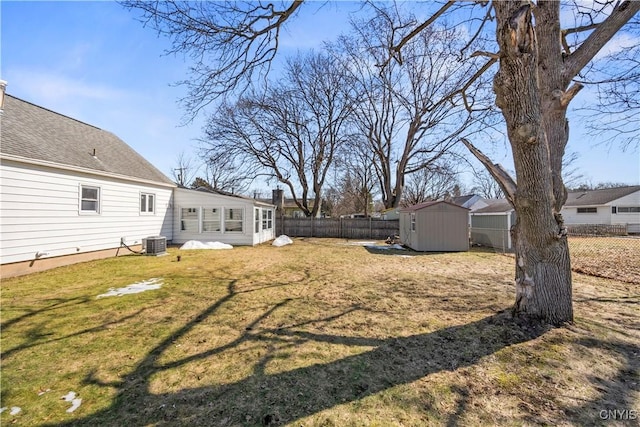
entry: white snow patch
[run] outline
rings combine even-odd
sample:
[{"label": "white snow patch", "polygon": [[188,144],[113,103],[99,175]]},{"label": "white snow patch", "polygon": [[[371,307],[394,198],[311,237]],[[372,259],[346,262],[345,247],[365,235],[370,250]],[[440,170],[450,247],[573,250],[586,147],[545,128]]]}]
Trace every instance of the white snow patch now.
[{"label": "white snow patch", "polygon": [[200,249],[210,249],[214,250],[227,249],[233,249],[233,245],[226,244],[219,242],[204,242],[193,240],[189,240],[179,248],[183,250]]},{"label": "white snow patch", "polygon": [[74,399],[75,399],[77,395],[74,391],[70,391],[67,395],[61,397],[61,399],[65,401],[70,402]]},{"label": "white snow patch", "polygon": [[[15,415],[19,414],[22,410],[20,407],[14,406],[12,406],[10,411],[10,415]],[[0,413],[6,410],[8,408],[6,407],[2,407],[4,408],[0,408]]]},{"label": "white snow patch", "polygon": [[279,247],[291,244],[293,244],[293,243],[292,239],[285,235],[281,235],[274,240],[272,244],[274,246]]},{"label": "white snow patch", "polygon": [[158,289],[163,285],[162,278],[152,278],[145,281],[135,283],[125,287],[116,289],[112,288],[109,288],[108,292],[103,294],[98,295],[97,298],[115,296],[121,296],[127,294],[132,294],[144,292],[149,290],[153,290]]},{"label": "white snow patch", "polygon": [[81,405],[82,401],[82,399],[80,398],[76,398],[71,401],[72,405],[70,408],[68,408],[66,412],[69,413],[73,412]]},{"label": "white snow patch", "polygon": [[377,243],[373,241],[355,241],[353,242],[348,242],[343,244],[345,245],[364,246],[369,246],[374,245]]},{"label": "white snow patch", "polygon": [[73,391],[70,391],[67,395],[63,396],[62,395],[62,400],[73,403],[72,404],[72,406],[65,412],[70,413],[74,411],[81,405],[83,399],[75,397],[78,395]]}]

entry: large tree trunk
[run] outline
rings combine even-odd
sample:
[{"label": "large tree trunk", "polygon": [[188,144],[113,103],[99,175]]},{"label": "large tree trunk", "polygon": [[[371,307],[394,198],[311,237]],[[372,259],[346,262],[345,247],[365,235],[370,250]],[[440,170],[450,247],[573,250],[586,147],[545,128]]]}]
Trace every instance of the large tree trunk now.
[{"label": "large tree trunk", "polygon": [[[516,171],[517,190],[508,195],[515,208],[517,220],[513,230],[516,258],[516,294],[515,313],[536,317],[553,324],[573,321],[571,268],[567,240],[559,210],[567,197],[561,179],[561,161],[568,135],[565,116],[566,108],[556,108],[554,101],[565,89],[553,75],[554,70],[561,74],[562,67],[558,69],[544,62],[562,58],[559,41],[559,29],[554,41],[558,52],[547,52],[540,49],[549,47],[548,39],[539,44],[532,23],[530,6],[517,2],[494,2],[498,22],[497,36],[500,47],[500,68],[495,77],[494,86],[497,104],[505,118]],[[547,38],[553,35],[553,29],[547,28],[537,36]]]}]

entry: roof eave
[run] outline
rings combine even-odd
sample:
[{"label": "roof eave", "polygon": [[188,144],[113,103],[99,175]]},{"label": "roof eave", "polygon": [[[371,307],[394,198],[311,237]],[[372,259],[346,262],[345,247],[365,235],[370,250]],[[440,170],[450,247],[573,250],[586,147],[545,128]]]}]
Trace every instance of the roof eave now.
[{"label": "roof eave", "polygon": [[93,169],[67,165],[58,163],[12,155],[4,153],[0,153],[0,159],[12,161],[20,163],[29,164],[48,167],[57,169],[89,174],[104,177],[118,179],[135,182],[149,184],[171,188],[177,187],[177,185],[172,183],[145,179],[131,176],[106,172]]}]

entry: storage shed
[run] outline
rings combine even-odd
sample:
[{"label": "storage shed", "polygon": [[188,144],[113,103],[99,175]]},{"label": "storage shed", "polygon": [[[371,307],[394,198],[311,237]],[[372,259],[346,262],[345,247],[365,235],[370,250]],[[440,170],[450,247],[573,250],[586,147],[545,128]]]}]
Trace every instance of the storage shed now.
[{"label": "storage shed", "polygon": [[405,208],[400,210],[400,237],[403,244],[417,251],[432,251],[436,252],[453,251],[465,251],[469,250],[468,209],[445,201],[431,201]]},{"label": "storage shed", "polygon": [[515,211],[511,204],[505,199],[491,201],[489,206],[471,212],[471,241],[475,244],[490,247],[509,252],[514,250],[510,230],[516,219]]}]

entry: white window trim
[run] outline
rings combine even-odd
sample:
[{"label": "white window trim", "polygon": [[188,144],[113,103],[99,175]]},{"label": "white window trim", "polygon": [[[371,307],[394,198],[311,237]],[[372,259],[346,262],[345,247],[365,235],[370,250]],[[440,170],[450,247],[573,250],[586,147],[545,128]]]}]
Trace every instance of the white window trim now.
[{"label": "white window trim", "polygon": [[[246,226],[245,222],[246,216],[246,209],[243,207],[225,207],[223,210],[223,224],[222,228],[224,233],[235,234],[246,234]],[[227,213],[227,210],[240,210],[242,213],[242,220],[229,220],[230,222],[235,223],[239,223],[243,226],[241,231],[234,231],[236,230],[231,231],[227,230],[227,223],[228,221],[226,217]]]},{"label": "white window trim", "polygon": [[[262,212],[262,229],[265,230],[271,230],[273,227],[273,209],[263,209]],[[266,219],[265,216],[265,212],[266,214]]]},{"label": "white window trim", "polygon": [[[223,219],[224,213],[222,207],[214,206],[209,206],[207,207],[201,207],[200,229],[202,233],[210,234],[213,233],[222,233],[224,225],[223,224]],[[219,216],[219,226],[220,230],[215,230],[211,231],[205,230],[204,224],[205,222],[205,211],[208,209],[217,209]]]},{"label": "white window trim", "polygon": [[638,209],[638,206],[618,206],[617,209],[617,213],[623,215],[629,215],[629,214],[633,215],[635,214],[636,215],[640,212],[632,212],[626,211],[620,212],[620,209],[627,210],[634,209]]},{"label": "white window trim", "polygon": [[[598,214],[598,208],[594,206],[586,206],[584,207],[578,207],[576,210],[576,214],[585,215],[594,215]],[[594,209],[597,211],[593,212],[589,212],[585,211],[588,209]],[[580,212],[580,210],[583,210],[583,212]]]},{"label": "white window trim", "polygon": [[410,215],[410,228],[411,232],[416,232],[416,214],[415,212],[411,212]]},{"label": "white window trim", "polygon": [[[100,215],[102,211],[102,200],[101,202],[102,194],[102,190],[101,186],[97,185],[85,184],[79,184],[78,191],[79,189],[78,196],[78,211],[79,215]],[[86,188],[97,189],[97,210],[82,210],[82,203],[83,199],[82,194],[83,187]]]},{"label": "white window trim", "polygon": [[[155,193],[141,192],[139,194],[139,211],[140,215],[155,215],[156,213],[156,205],[157,197]],[[148,210],[149,204],[149,196],[153,196],[153,211],[149,212]],[[147,210],[146,211],[142,211],[142,196],[146,196],[146,206]]]},{"label": "white window trim", "polygon": [[[199,234],[202,232],[201,225],[201,208],[193,206],[188,206],[184,207],[180,207],[179,228],[181,233],[195,233]],[[197,218],[195,220],[189,219],[186,221],[196,221],[196,231],[184,230],[182,229],[183,213],[183,209],[196,209]]]}]

